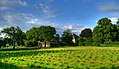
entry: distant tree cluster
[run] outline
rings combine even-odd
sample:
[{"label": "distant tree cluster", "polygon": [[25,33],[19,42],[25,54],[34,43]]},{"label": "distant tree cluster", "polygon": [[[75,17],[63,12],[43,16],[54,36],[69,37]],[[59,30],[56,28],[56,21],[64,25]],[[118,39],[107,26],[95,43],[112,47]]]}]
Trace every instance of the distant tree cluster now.
[{"label": "distant tree cluster", "polygon": [[111,42],[118,42],[119,40],[119,18],[116,24],[112,24],[110,19],[106,18],[101,18],[103,19],[99,19],[97,23],[98,24],[93,30],[93,31],[89,28],[87,28],[83,29],[79,35],[79,36],[73,33],[72,32],[70,29],[64,30],[63,34],[62,35],[61,37],[59,34],[58,35],[55,28],[50,26],[42,26],[35,28],[37,27],[33,27],[25,32],[22,31],[18,26],[16,27],[9,27],[2,29],[1,34],[5,34],[7,36],[3,38],[1,36],[0,40],[0,47],[4,47],[9,45],[13,45],[13,49],[15,49],[15,45],[17,44],[19,46],[24,46],[31,47],[36,46],[39,44],[36,42],[40,41],[45,43],[45,48],[46,46],[46,42],[54,41],[55,42],[62,46],[62,45],[69,46],[79,45],[82,46],[100,46],[98,45],[103,44]]}]

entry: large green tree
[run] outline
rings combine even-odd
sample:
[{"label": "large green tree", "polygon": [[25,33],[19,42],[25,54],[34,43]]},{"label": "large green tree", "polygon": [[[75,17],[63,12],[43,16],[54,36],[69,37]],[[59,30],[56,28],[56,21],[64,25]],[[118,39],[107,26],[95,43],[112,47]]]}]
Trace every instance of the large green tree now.
[{"label": "large green tree", "polygon": [[82,46],[88,45],[92,45],[92,38],[93,34],[91,29],[89,28],[85,28],[85,29],[81,31],[81,33],[79,37],[79,45],[84,45]]},{"label": "large green tree", "polygon": [[32,28],[26,31],[26,37],[27,39],[25,41],[25,46],[30,47],[35,46],[37,43],[37,41],[41,40],[40,37],[41,35],[39,29],[35,27],[32,27]]},{"label": "large green tree", "polygon": [[38,29],[41,36],[39,37],[42,38],[45,44],[45,48],[46,46],[46,42],[48,41],[52,41],[54,37],[54,36],[56,33],[56,29],[54,27],[48,26],[40,26]]},{"label": "large green tree", "polygon": [[69,29],[66,30],[65,29],[62,35],[62,39],[61,37],[63,43],[64,43],[69,46],[70,45],[74,44],[73,43],[72,38],[73,40],[73,35],[71,30]]},{"label": "large green tree", "polygon": [[80,36],[82,37],[89,38],[87,37],[92,37],[92,30],[89,28],[84,28],[86,29],[82,30]]},{"label": "large green tree", "polygon": [[16,41],[18,46],[21,46],[19,45],[23,46],[24,44],[24,39],[26,39],[26,36],[24,32],[17,26],[16,29]]},{"label": "large green tree", "polygon": [[54,35],[53,41],[57,43],[61,42],[60,41],[60,36],[61,35],[58,34]]},{"label": "large green tree", "polygon": [[10,27],[9,27],[2,29],[1,33],[4,33],[12,39],[13,43],[13,49],[15,49],[15,43],[18,41],[20,44],[22,40],[23,42],[24,34],[21,29],[17,26],[18,27],[12,27],[14,26]]},{"label": "large green tree", "polygon": [[35,41],[39,40],[40,33],[39,32],[37,28],[36,27],[32,27],[32,28],[26,31],[26,36],[28,40],[37,40]]},{"label": "large green tree", "polygon": [[26,44],[28,43],[34,45],[34,43],[35,43],[40,40],[42,43],[42,41],[45,42],[45,48],[46,46],[46,42],[49,41],[53,40],[54,36],[56,33],[56,31],[54,27],[48,26],[41,26],[37,28],[35,27],[34,27],[27,31],[26,34],[27,39]]},{"label": "large green tree", "polygon": [[117,41],[116,36],[117,38],[118,34],[117,26],[111,23],[111,20],[107,18],[103,18],[99,20],[97,24],[99,24],[94,28],[93,33],[93,38],[94,42],[99,43],[101,43],[113,41]]}]

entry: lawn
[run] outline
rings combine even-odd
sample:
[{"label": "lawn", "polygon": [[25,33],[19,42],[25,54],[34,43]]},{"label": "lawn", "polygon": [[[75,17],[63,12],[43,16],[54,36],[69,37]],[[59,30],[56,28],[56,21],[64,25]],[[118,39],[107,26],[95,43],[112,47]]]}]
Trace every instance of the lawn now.
[{"label": "lawn", "polygon": [[110,69],[114,68],[115,69],[119,69],[119,48],[113,47],[64,47],[62,48],[55,48],[43,49],[27,50],[10,51],[0,51],[0,69],[7,69],[5,68],[12,69],[48,69],[67,69],[72,68],[70,69],[86,68],[84,69],[88,68],[92,69],[99,68],[105,69],[109,68]]}]

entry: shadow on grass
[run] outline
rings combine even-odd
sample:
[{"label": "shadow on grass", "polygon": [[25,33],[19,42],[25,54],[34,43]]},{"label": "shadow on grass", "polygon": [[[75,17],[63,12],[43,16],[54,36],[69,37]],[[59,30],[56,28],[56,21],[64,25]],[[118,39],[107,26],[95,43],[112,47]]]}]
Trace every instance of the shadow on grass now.
[{"label": "shadow on grass", "polygon": [[9,49],[5,48],[7,49],[0,49],[0,51],[13,51],[26,50],[35,50],[40,48],[32,47],[28,47],[26,48],[16,48],[15,50],[11,48]]},{"label": "shadow on grass", "polygon": [[27,50],[34,50],[41,49],[45,49],[58,48],[66,48],[64,47],[44,47],[40,48],[36,47],[27,47],[23,48],[16,48],[15,50],[12,48],[10,48],[0,49],[0,51],[14,51]]},{"label": "shadow on grass", "polygon": [[15,65],[11,64],[4,63],[0,62],[0,69],[24,69],[21,67],[19,67]]}]

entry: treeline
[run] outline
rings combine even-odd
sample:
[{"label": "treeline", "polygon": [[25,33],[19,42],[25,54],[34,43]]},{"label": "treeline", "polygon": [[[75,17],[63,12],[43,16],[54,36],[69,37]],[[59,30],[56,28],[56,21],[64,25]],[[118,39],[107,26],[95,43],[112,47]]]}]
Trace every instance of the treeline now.
[{"label": "treeline", "polygon": [[[89,28],[87,28],[81,31],[80,35],[75,35],[77,34],[72,33],[72,31],[68,29],[63,31],[63,33],[60,37],[59,33],[58,35],[55,28],[50,26],[46,26],[34,27],[30,29],[25,32],[22,31],[18,26],[16,27],[8,27],[1,30],[1,34],[4,34],[5,36],[3,39],[1,36],[0,41],[0,47],[3,46],[3,47],[13,45],[13,48],[14,50],[16,45],[20,46],[24,46],[31,47],[36,46],[38,45],[38,41],[43,42],[44,42],[46,46],[46,41],[47,42],[54,41],[52,42],[58,43],[59,46],[65,45],[66,46],[79,46],[77,45],[84,46],[100,46],[112,44],[112,45],[115,44],[119,44],[118,42],[119,40],[119,18],[116,24],[112,24],[110,19],[106,18],[101,18],[103,19],[98,20],[97,24],[99,24],[92,30]],[[117,43],[114,43],[115,42]]]}]

